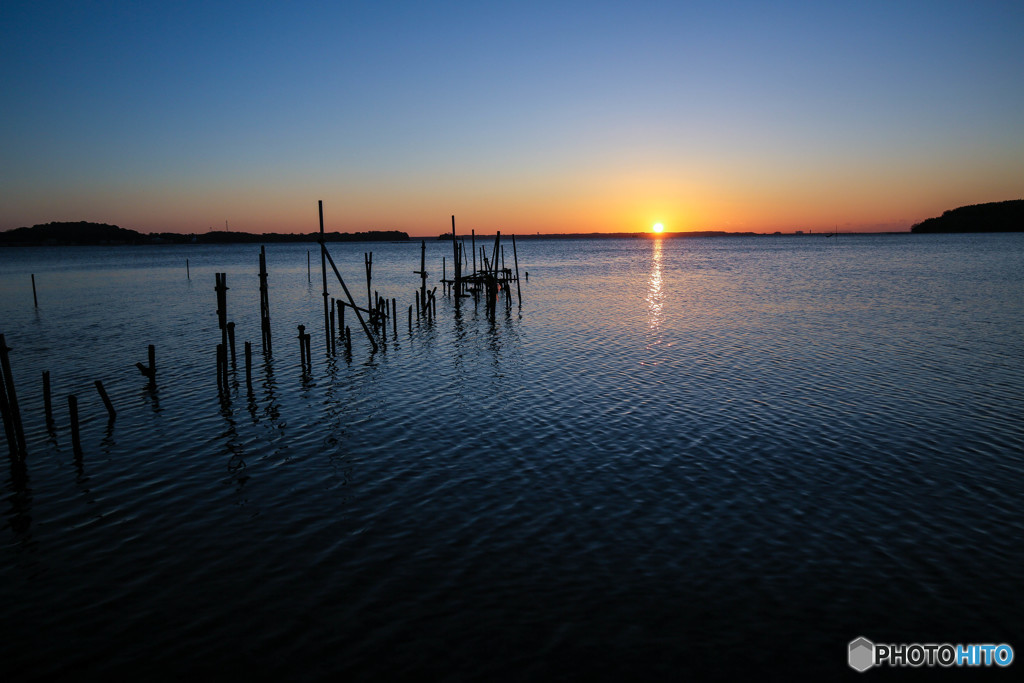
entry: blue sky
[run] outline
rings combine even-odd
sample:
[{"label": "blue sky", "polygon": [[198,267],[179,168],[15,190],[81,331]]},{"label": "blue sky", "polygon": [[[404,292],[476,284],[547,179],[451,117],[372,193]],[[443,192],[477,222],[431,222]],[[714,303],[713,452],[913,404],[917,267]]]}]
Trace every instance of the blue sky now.
[{"label": "blue sky", "polygon": [[2,11],[0,230],[52,220],[96,220],[141,230],[203,231],[228,219],[235,230],[314,230],[317,199],[323,199],[330,229],[403,229],[415,234],[438,234],[453,212],[469,227],[526,232],[647,230],[657,220],[676,230],[897,229],[960,204],[1024,198],[1024,2],[685,3],[642,2],[448,3],[249,3],[7,2]]}]

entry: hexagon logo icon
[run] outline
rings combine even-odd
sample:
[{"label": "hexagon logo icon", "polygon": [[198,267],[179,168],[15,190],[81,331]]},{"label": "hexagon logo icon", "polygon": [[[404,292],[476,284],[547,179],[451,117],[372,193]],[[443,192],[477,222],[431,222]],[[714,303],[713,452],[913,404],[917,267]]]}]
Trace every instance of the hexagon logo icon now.
[{"label": "hexagon logo icon", "polygon": [[870,641],[863,637],[859,637],[848,644],[848,660],[849,666],[859,672],[863,672],[870,668],[874,665],[874,644]]}]

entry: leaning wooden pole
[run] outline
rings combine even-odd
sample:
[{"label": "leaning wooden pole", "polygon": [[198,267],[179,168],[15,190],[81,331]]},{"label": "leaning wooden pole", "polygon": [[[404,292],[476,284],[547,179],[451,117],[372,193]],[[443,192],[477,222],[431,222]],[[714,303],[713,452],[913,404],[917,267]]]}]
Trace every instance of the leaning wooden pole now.
[{"label": "leaning wooden pole", "polygon": [[351,306],[365,333],[372,346],[373,352],[377,351],[377,344],[361,315],[360,310],[355,304],[354,300],[329,252],[324,248],[324,253],[334,272],[348,300],[350,306]]},{"label": "leaning wooden pole", "polygon": [[323,203],[321,199],[318,201],[319,213],[319,241],[321,253],[321,260],[323,291],[322,290],[324,313],[325,346],[328,356],[331,355],[330,309],[328,299],[329,295],[327,285],[326,255],[323,214]]}]

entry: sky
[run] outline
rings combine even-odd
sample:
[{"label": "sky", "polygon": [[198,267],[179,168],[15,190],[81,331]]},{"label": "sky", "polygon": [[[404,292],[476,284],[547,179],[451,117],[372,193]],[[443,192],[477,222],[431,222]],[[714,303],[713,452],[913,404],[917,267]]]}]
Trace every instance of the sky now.
[{"label": "sky", "polygon": [[1024,2],[870,1],[811,2],[601,2],[267,2],[61,2],[6,0],[0,13],[0,230],[53,221],[102,221],[145,232],[203,232],[224,227],[253,232],[310,232],[318,229],[317,200],[323,200],[327,231],[403,230],[416,237],[446,233],[454,213],[460,232],[639,232],[661,221],[667,231],[900,230],[959,205],[1024,198]]}]

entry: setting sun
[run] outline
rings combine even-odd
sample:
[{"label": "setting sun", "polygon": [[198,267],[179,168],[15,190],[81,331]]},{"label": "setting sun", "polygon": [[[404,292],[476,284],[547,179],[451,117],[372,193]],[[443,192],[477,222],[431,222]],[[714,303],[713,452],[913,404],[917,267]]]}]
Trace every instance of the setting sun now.
[{"label": "setting sun", "polygon": [[652,231],[656,233],[660,233],[664,231],[664,227],[662,223],[658,222],[659,223],[655,223],[652,227]]}]

